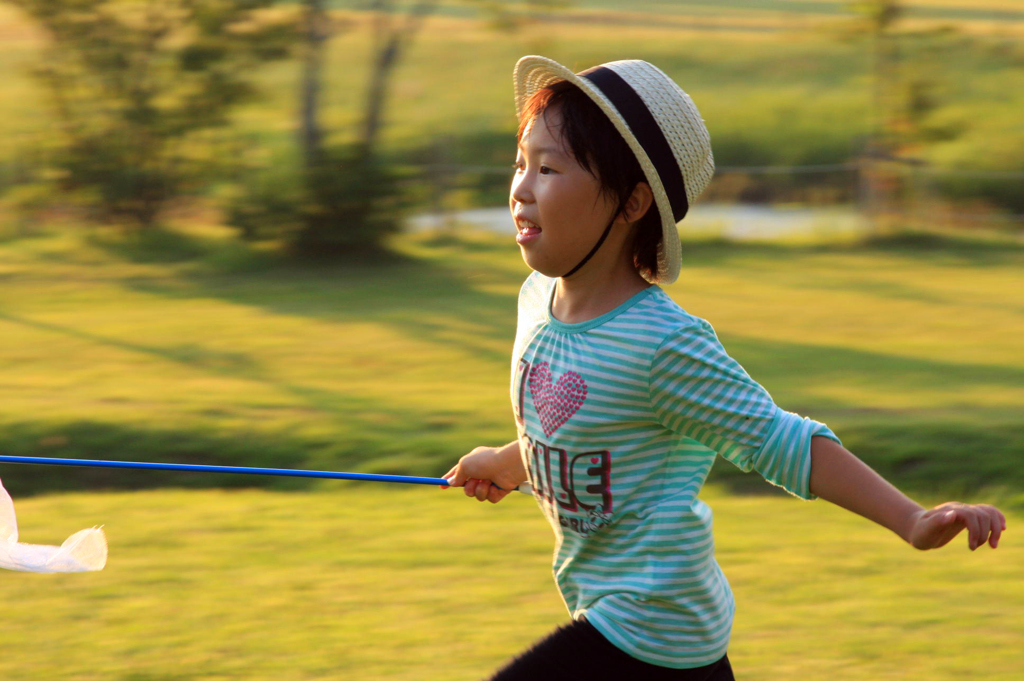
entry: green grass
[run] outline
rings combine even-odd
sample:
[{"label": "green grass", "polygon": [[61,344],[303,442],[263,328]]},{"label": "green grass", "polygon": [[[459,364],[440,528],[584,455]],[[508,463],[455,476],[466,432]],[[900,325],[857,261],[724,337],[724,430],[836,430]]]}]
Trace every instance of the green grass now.
[{"label": "green grass", "polygon": [[[719,461],[702,496],[715,510],[718,559],[733,585],[739,606],[730,653],[739,677],[753,681],[977,678],[1016,681],[1023,667],[1024,553],[1014,538],[1024,513],[1023,443],[1024,248],[1014,239],[909,233],[855,245],[686,243],[683,274],[667,291],[689,311],[711,321],[726,347],[782,406],[830,424],[848,447],[925,506],[952,499],[1000,504],[1011,525],[998,550],[967,551],[965,535],[940,552],[916,553],[885,530],[823,502],[803,504]],[[305,266],[238,244],[208,229],[153,234],[133,241],[78,229],[19,238],[0,224],[0,451],[7,454],[262,465],[438,475],[470,447],[512,439],[507,380],[517,291],[527,271],[509,238],[403,236],[389,261]],[[174,679],[477,679],[566,618],[549,572],[551,533],[531,501],[517,495],[496,507],[468,502],[458,492],[240,477],[4,466],[0,475],[14,497],[25,542],[56,543],[81,527],[104,523],[112,552],[105,572],[80,575],[0,574],[2,678],[162,681]],[[862,48],[824,33],[712,31],[560,24],[506,36],[448,16],[433,23],[398,72],[385,142],[394,158],[413,158],[436,135],[454,135],[453,152],[459,161],[503,165],[511,136],[510,67],[519,55],[538,51],[572,65],[635,55],[662,65],[694,94],[711,129],[719,163],[816,162],[842,158],[863,129],[868,94]],[[930,121],[942,141],[929,150],[939,161],[1004,166],[1022,95],[1004,84],[1020,48],[987,37],[958,37],[933,62],[949,101]],[[342,137],[350,132],[364,75],[365,33],[350,33],[333,42],[324,121]],[[270,101],[236,117],[284,159],[292,152],[296,64],[262,70]],[[0,81],[1,156],[48,124],[35,91],[20,75]],[[4,11],[2,59],[15,70],[36,48]],[[1015,9],[1011,2],[989,0],[975,19]],[[919,5],[962,12],[967,5],[938,0]],[[773,12],[812,4],[772,2],[759,7]]]},{"label": "green grass", "polygon": [[[517,290],[528,271],[508,239],[484,234],[458,239],[405,235],[394,242],[395,255],[387,261],[305,266],[209,236],[178,234],[131,240],[70,231],[0,243],[1,323],[0,444],[8,454],[290,466],[439,474],[460,454],[480,444],[512,439],[507,386]],[[829,423],[851,450],[915,490],[965,495],[1000,486],[1019,489],[1024,475],[1015,464],[1023,438],[1024,366],[1019,350],[1024,318],[1018,291],[1024,287],[1024,250],[1012,240],[908,235],[867,244],[795,245],[686,242],[682,277],[666,290],[687,310],[712,322],[726,347],[783,407]],[[248,486],[250,479],[90,470],[77,472],[16,468],[4,474],[24,491],[173,484]],[[728,467],[712,475],[739,489],[749,489],[753,480]],[[302,481],[262,481],[258,483],[302,488]]]},{"label": "green grass", "polygon": [[[333,483],[302,494],[262,491],[161,491],[58,495],[15,500],[25,541],[56,542],[80,527],[104,522],[111,552],[103,572],[71,575],[1,574],[0,591],[5,611],[0,630],[7,651],[0,659],[0,674],[11,681],[54,679],[121,681],[188,679],[306,680],[311,679],[448,680],[480,678],[568,617],[550,576],[551,532],[531,500],[516,494],[496,507],[465,499],[460,492]],[[752,681],[902,679],[1013,681],[1022,669],[1024,586],[1019,578],[1024,552],[1015,535],[1024,516],[1008,513],[1009,530],[997,550],[968,551],[964,537],[937,552],[917,553],[885,530],[824,502],[734,496],[712,485],[700,495],[714,508],[717,558],[734,588],[738,609],[729,653],[738,677]]]},{"label": "green grass", "polygon": [[[848,447],[927,507],[952,498],[1001,505],[1010,527],[998,550],[967,551],[965,535],[937,553],[916,553],[885,530],[823,502],[803,504],[719,461],[702,496],[715,510],[718,559],[735,588],[739,609],[729,656],[745,679],[1015,679],[1022,667],[1023,552],[1014,538],[1024,507],[1020,466],[1024,372],[1019,340],[1024,330],[1024,249],[1010,238],[906,233],[862,243],[738,244],[686,241],[682,277],[666,290],[689,311],[712,321],[725,346],[782,406],[830,424]],[[71,230],[0,241],[0,448],[4,453],[440,474],[474,445],[507,441],[513,434],[507,387],[516,293],[527,271],[510,239],[486,235],[399,237],[387,262],[304,266],[236,244],[213,229],[182,230],[128,241],[100,231]],[[81,527],[104,523],[112,553],[103,573],[79,575],[0,574],[4,611],[0,673],[5,679],[477,679],[566,618],[549,573],[551,532],[530,500],[517,495],[496,507],[466,501],[457,490],[5,465],[0,475],[16,501],[23,541],[54,544]],[[270,489],[133,489],[147,487],[223,487],[270,484]]]},{"label": "green grass", "polygon": [[[0,309],[5,345],[3,353],[6,443],[8,451],[49,451],[59,455],[185,458],[237,463],[274,461],[307,466],[363,466],[372,461],[374,469],[428,469],[480,439],[511,439],[503,378],[515,322],[514,299],[523,266],[492,246],[459,264],[451,262],[443,249],[425,249],[426,257],[398,256],[394,262],[318,268],[253,257],[243,272],[226,271],[220,261],[151,262],[148,249],[126,251],[118,242],[80,240],[69,234],[19,242],[2,249],[0,276],[10,288]],[[64,475],[33,479],[59,485]],[[105,472],[96,471],[95,484],[112,478]]]}]

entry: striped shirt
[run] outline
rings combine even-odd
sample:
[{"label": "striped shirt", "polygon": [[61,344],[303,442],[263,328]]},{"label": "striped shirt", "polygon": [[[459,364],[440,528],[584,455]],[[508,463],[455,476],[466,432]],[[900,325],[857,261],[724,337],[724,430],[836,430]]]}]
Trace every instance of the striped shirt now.
[{"label": "striped shirt", "polygon": [[804,500],[816,499],[809,489],[811,436],[822,435],[841,442],[825,425],[778,408],[768,393],[725,352],[709,322],[684,312],[659,286],[648,287],[608,313],[579,324],[563,324],[549,313],[556,280],[533,272],[520,291],[517,335],[513,354],[511,395],[524,462],[540,506],[557,536],[552,568],[560,592],[574,620],[584,616],[614,645],[644,662],[674,668],[693,668],[713,663],[727,652],[735,605],[730,587],[714,556],[711,510],[697,496],[718,454],[744,471],[752,470]]}]

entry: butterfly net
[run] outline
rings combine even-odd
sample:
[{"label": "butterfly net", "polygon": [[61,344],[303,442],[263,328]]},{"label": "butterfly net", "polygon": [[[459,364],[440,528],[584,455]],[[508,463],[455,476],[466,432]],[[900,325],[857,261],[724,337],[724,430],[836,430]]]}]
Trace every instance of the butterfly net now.
[{"label": "butterfly net", "polygon": [[70,536],[59,546],[29,544],[18,542],[17,523],[12,499],[0,481],[0,568],[29,572],[46,573],[94,571],[103,569],[107,559],[107,543],[102,529],[98,527],[82,530]]}]

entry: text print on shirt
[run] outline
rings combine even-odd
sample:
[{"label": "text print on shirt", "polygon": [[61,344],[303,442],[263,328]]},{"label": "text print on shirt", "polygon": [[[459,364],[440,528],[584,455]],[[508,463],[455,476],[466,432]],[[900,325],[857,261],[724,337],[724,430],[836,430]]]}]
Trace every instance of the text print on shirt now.
[{"label": "text print on shirt", "polygon": [[[564,528],[585,536],[610,523],[613,504],[611,489],[611,452],[607,450],[591,451],[573,454],[563,449],[524,434],[520,442],[526,453],[535,495],[559,509],[559,524]],[[517,365],[514,409],[517,422],[525,427],[524,410],[526,389],[528,385],[535,412],[545,436],[549,437],[579,411],[586,399],[587,387],[585,379],[575,371],[567,371],[554,382],[548,362],[541,362],[532,367],[524,358]]]}]

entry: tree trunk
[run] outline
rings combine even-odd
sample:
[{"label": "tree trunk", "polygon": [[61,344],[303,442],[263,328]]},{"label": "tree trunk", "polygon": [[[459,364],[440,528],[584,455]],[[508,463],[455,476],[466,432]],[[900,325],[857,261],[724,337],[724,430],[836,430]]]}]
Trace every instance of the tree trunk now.
[{"label": "tree trunk", "polygon": [[[378,140],[389,83],[393,70],[404,49],[412,39],[426,17],[432,13],[438,0],[422,0],[407,12],[402,26],[396,26],[394,21],[378,21],[378,49],[373,63],[374,67],[369,84],[361,145],[361,157],[367,161],[372,159]],[[391,5],[387,3],[378,2],[376,8],[378,12],[383,11],[390,13]]]},{"label": "tree trunk", "polygon": [[324,0],[306,0],[305,24],[307,39],[307,48],[305,52],[302,93],[300,143],[303,150],[306,167],[311,168],[322,153],[323,135],[318,122],[319,97],[324,57],[324,45],[330,33],[324,28],[327,22],[324,7]]}]

